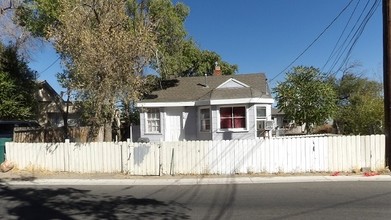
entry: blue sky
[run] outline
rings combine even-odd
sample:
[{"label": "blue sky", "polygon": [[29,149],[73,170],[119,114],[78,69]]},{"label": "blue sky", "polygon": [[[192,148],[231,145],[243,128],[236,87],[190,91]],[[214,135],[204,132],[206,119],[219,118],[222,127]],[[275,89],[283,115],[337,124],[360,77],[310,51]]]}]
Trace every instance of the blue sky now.
[{"label": "blue sky", "polygon": [[[352,35],[347,35],[352,29],[355,34],[354,23],[361,24],[364,17],[376,0],[270,0],[245,0],[241,1],[225,0],[182,0],[190,9],[190,14],[187,19],[185,25],[189,34],[197,43],[203,49],[217,52],[226,62],[239,65],[239,74],[264,72],[270,82],[271,87],[284,80],[284,75],[287,70],[283,71],[293,61],[312,43],[314,44],[290,67],[300,65],[319,67],[324,73],[329,71],[334,60],[342,60],[347,55],[343,54],[340,59],[335,59],[336,56],[323,68],[334,48],[344,48],[342,42],[350,42]],[[374,14],[370,19],[349,56],[349,62],[359,62],[362,66],[356,70],[368,78],[380,81],[382,80],[382,10],[380,3]],[[30,67],[38,72],[41,80],[47,80],[58,92],[62,90],[55,77],[56,73],[62,71],[58,61],[48,68],[58,57],[49,45],[36,52]],[[325,30],[347,5],[348,6],[326,31]],[[346,24],[351,16],[350,23]],[[359,15],[363,14],[360,21]],[[318,37],[323,31],[323,35]],[[341,40],[337,43],[341,35]],[[335,67],[334,71],[339,68]]]}]

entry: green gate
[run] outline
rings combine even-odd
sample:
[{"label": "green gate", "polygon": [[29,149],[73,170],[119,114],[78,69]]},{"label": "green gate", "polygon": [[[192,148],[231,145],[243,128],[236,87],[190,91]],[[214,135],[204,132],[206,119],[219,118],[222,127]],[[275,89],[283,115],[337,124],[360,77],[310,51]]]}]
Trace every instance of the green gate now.
[{"label": "green gate", "polygon": [[12,138],[0,138],[0,163],[4,162],[5,158],[5,143],[8,142],[12,141]]}]

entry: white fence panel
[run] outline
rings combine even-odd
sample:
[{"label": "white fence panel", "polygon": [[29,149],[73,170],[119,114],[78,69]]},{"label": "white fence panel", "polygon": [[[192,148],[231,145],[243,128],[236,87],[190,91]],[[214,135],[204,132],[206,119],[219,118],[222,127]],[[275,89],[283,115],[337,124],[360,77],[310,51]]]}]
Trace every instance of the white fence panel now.
[{"label": "white fence panel", "polygon": [[6,143],[6,159],[15,162],[19,169],[39,169],[53,171],[63,171],[65,164],[65,158],[64,149],[61,144],[41,143],[29,143],[23,144],[11,142]]},{"label": "white fence panel", "polygon": [[88,143],[84,144],[72,143],[16,143],[10,142],[6,143],[6,158],[12,161],[21,169],[39,169],[51,171],[65,171],[85,173],[93,173],[97,172],[108,173],[121,172],[133,175],[208,174],[262,173],[292,173],[315,172],[353,171],[365,167],[369,167],[373,170],[383,169],[385,165],[385,135],[373,135],[371,136],[340,136],[322,137],[318,136],[302,137],[298,136],[292,137],[282,137],[267,139],[222,141],[192,141],[149,143],[129,143],[125,142],[113,143]]},{"label": "white fence panel", "polygon": [[156,144],[135,143],[130,145],[129,145],[128,149],[130,157],[128,163],[128,173],[132,175],[159,175],[159,146],[160,145]]},{"label": "white fence panel", "polygon": [[379,135],[375,136],[370,136],[371,141],[370,145],[371,149],[371,158],[370,156],[371,162],[370,167],[375,169],[376,170],[384,168],[385,164],[385,162],[383,158],[385,158],[385,139],[379,137],[381,136]]},{"label": "white fence panel", "polygon": [[115,173],[123,171],[122,166],[123,161],[122,154],[122,148],[126,143],[118,143],[96,142],[93,143],[81,144],[65,144],[66,148],[68,149],[67,153],[69,158],[69,164],[67,170],[72,172],[91,173],[101,172],[106,173]]}]

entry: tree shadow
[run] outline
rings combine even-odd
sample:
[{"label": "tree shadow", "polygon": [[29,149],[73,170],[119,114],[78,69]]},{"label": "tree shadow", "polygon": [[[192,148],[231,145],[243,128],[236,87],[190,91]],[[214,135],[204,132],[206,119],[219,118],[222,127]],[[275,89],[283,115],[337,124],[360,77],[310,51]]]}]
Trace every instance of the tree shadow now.
[{"label": "tree shadow", "polygon": [[111,220],[122,219],[187,219],[191,218],[186,214],[187,209],[184,205],[174,202],[165,202],[154,199],[144,198],[136,198],[131,195],[125,195],[117,196],[92,194],[90,190],[84,190],[72,188],[37,188],[33,187],[25,188],[7,186],[3,184],[0,188],[1,205],[4,213],[11,219],[29,220],[38,219],[42,220],[51,219],[80,219],[84,218],[89,219],[107,219]]},{"label": "tree shadow", "polygon": [[22,176],[12,177],[0,178],[0,184],[5,183],[5,181],[24,181],[29,182],[29,181],[31,182],[37,179],[35,176],[27,175],[20,175]]},{"label": "tree shadow", "polygon": [[[199,184],[193,185],[184,185],[180,186],[168,185],[160,188],[151,193],[146,195],[146,197],[156,196],[161,193],[163,194],[171,188],[174,187],[176,188],[175,193],[172,193],[170,199],[172,201],[179,201],[186,206],[188,210],[193,212],[196,210],[193,210],[194,204],[204,203],[202,200],[207,200],[205,203],[209,207],[203,212],[196,213],[197,219],[208,220],[212,219],[214,220],[218,220],[222,219],[226,220],[234,218],[233,216],[234,208],[235,203],[238,192],[238,184],[235,183],[235,176],[227,176],[230,180],[230,184],[223,184],[203,185]],[[211,189],[209,194],[204,191],[207,187]],[[205,176],[201,176],[199,180],[201,183],[205,178]]]}]

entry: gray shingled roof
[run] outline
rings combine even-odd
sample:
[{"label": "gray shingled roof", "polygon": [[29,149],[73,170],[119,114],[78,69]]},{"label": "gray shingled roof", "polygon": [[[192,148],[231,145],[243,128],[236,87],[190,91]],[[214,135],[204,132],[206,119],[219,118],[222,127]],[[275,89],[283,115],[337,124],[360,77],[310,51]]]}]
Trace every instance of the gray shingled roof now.
[{"label": "gray shingled roof", "polygon": [[274,108],[271,109],[271,114],[274,115],[284,115],[286,114],[282,111],[278,109]]},{"label": "gray shingled roof", "polygon": [[[187,77],[177,78],[177,81],[174,86],[153,92],[150,97],[144,99],[139,103],[156,102],[178,102],[212,100],[248,98],[257,98],[261,97],[268,98],[272,98],[266,82],[266,77],[262,72],[257,74],[242,74],[226,76],[208,76],[206,80],[207,87],[205,84],[205,77]],[[220,85],[230,79],[230,77],[249,86],[250,88],[245,87],[241,88],[216,88]]]}]

